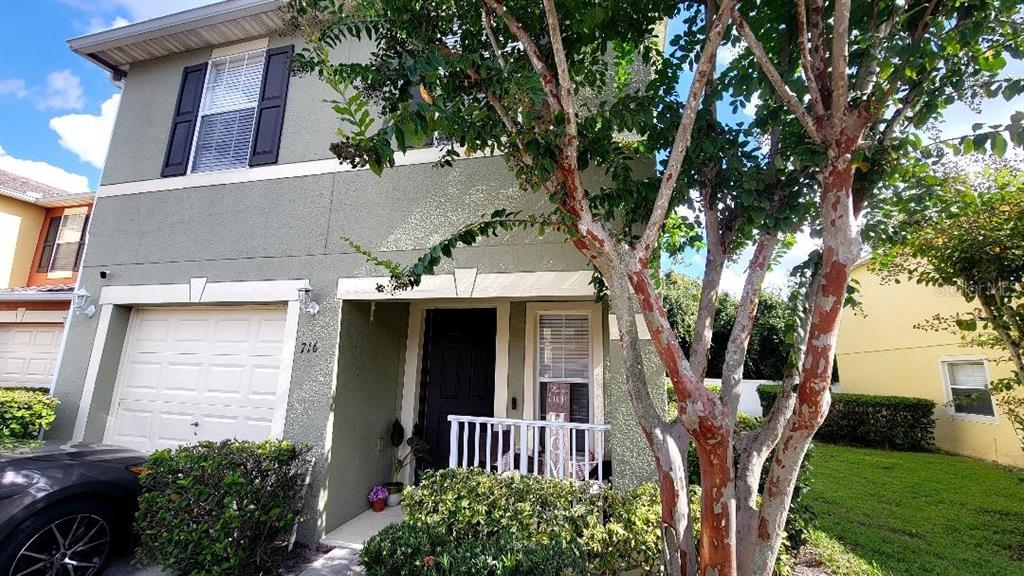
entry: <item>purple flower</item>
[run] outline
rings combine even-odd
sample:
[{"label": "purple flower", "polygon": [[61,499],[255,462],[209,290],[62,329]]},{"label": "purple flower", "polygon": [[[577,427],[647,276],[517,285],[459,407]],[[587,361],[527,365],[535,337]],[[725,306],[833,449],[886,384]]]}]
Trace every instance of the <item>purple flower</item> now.
[{"label": "purple flower", "polygon": [[373,502],[387,499],[389,494],[387,489],[383,485],[378,485],[373,488],[370,492],[368,496],[368,501],[372,503]]}]

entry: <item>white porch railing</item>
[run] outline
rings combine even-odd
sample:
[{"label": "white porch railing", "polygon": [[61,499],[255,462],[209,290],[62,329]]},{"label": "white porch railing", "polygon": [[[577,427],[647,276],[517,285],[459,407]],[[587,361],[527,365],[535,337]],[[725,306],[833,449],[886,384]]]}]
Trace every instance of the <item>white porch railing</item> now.
[{"label": "white porch railing", "polygon": [[611,425],[564,422],[564,415],[554,414],[551,420],[540,421],[452,415],[448,417],[450,425],[449,468],[479,467],[499,473],[519,470],[521,474],[531,474],[564,479],[586,480],[594,476],[599,482],[604,482],[604,466],[605,435],[611,430]]}]

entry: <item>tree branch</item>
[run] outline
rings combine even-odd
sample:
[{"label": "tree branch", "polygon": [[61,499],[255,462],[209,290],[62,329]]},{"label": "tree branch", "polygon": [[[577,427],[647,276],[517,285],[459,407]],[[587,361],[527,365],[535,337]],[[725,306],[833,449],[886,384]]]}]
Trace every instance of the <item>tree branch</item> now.
[{"label": "tree branch", "polygon": [[655,430],[665,423],[664,419],[654,403],[643,367],[643,361],[638,330],[635,317],[635,310],[626,270],[618,259],[613,259],[611,273],[607,279],[609,283],[609,300],[615,316],[620,336],[620,345],[622,349],[628,397],[641,427],[650,442]]},{"label": "tree branch", "polygon": [[756,317],[762,285],[779,242],[778,234],[774,232],[761,234],[757,241],[748,269],[737,313],[727,346],[722,371],[722,378],[720,396],[723,406],[727,429],[731,429],[735,424],[740,398],[740,389],[750,336]]},{"label": "tree branch", "polygon": [[486,34],[491,45],[492,50],[502,69],[507,69],[507,64],[501,49],[498,43],[491,16],[490,11],[485,4],[481,9],[483,23]]},{"label": "tree branch", "polygon": [[635,259],[646,262],[652,256],[669,208],[681,166],[691,140],[692,130],[708,78],[714,73],[717,51],[729,19],[729,15],[736,0],[724,0],[718,10],[710,27],[704,47],[692,80],[683,112],[659,188],[652,212],[634,254]]},{"label": "tree branch", "polygon": [[700,298],[694,325],[694,334],[691,342],[689,358],[694,376],[699,382],[703,383],[706,373],[717,305],[717,299],[722,275],[726,261],[726,249],[717,210],[713,203],[710,190],[706,185],[701,191],[701,206],[704,213],[705,235],[707,243]]},{"label": "tree branch", "polygon": [[823,100],[816,81],[808,46],[807,31],[807,21],[805,0],[796,0],[797,18],[797,32],[799,39],[799,50],[801,66],[808,90],[812,106],[815,116],[823,116],[825,112]]},{"label": "tree branch", "polygon": [[652,336],[652,342],[663,363],[679,402],[679,416],[687,431],[699,442],[706,443],[720,441],[725,433],[721,425],[721,405],[717,397],[696,378],[680,346],[674,330],[668,320],[661,298],[657,293],[644,262],[633,261],[627,271],[629,284],[636,296],[638,305]]},{"label": "tree branch", "polygon": [[523,46],[524,51],[536,71],[540,76],[542,86],[552,107],[557,110],[562,108],[555,80],[537,45],[523,26],[507,9],[501,0],[480,0],[485,6],[489,7],[503,19],[510,31]]},{"label": "tree branch", "polygon": [[832,38],[832,47],[831,112],[832,134],[839,135],[845,126],[848,106],[848,92],[849,88],[848,71],[848,54],[850,7],[850,0],[836,0],[834,10]]},{"label": "tree branch", "polygon": [[752,53],[759,66],[768,78],[779,96],[805,129],[812,140],[818,143],[823,142],[813,120],[797,97],[785,83],[769,59],[762,46],[737,10],[733,10],[733,20]]}]

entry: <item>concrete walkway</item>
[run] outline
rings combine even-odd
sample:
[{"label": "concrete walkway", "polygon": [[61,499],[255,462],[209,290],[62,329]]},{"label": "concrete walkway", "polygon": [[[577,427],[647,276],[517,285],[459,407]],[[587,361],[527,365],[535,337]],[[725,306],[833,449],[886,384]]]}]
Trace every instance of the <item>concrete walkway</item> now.
[{"label": "concrete walkway", "polygon": [[388,525],[400,522],[404,519],[404,512],[401,506],[395,506],[378,513],[368,510],[347,523],[324,536],[320,543],[329,546],[334,546],[333,550],[318,560],[298,576],[348,576],[363,575],[364,571],[358,566],[358,556],[365,542]]}]

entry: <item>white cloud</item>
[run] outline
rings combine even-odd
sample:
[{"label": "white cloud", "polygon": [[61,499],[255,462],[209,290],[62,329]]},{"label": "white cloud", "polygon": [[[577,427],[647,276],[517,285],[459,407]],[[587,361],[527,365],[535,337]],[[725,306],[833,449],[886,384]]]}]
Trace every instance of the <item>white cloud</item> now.
[{"label": "white cloud", "polygon": [[16,78],[11,78],[0,80],[0,96],[4,96],[11,95],[18,99],[25,98],[28,94],[28,90],[24,79],[15,77]]},{"label": "white cloud", "polygon": [[10,155],[0,145],[0,169],[4,170],[53,186],[72,192],[83,192],[90,191],[88,177],[68,172],[63,169],[45,162],[16,158]]},{"label": "white cloud", "polygon": [[[797,234],[795,244],[766,275],[763,285],[765,289],[781,291],[788,287],[789,275],[793,267],[803,262],[811,251],[817,247],[819,243],[805,229]],[[735,262],[727,266],[723,271],[721,285],[721,290],[737,297],[741,295],[750,260],[753,254],[753,247],[749,247],[740,254]]]},{"label": "white cloud", "polygon": [[125,26],[133,23],[129,20],[121,16],[116,16],[111,20],[107,20],[104,18],[99,16],[90,17],[86,30],[87,35],[97,32]]},{"label": "white cloud", "polygon": [[82,160],[89,163],[98,168],[102,168],[104,163],[120,99],[120,94],[115,94],[102,103],[99,115],[87,114],[72,114],[51,118],[49,125],[59,136],[59,144],[73,153]]},{"label": "white cloud", "polygon": [[47,84],[37,102],[37,107],[42,110],[62,110],[69,109],[80,110],[84,105],[83,89],[80,78],[68,69],[50,72],[46,78]]},{"label": "white cloud", "polygon": [[[138,21],[161,16],[213,3],[219,0],[63,0],[65,4],[70,5],[85,13],[93,15],[86,24],[79,25],[89,33]],[[124,23],[118,25],[119,20]]]},{"label": "white cloud", "polygon": [[729,65],[729,63],[745,49],[745,45],[726,45],[728,46],[720,47],[716,54],[716,65],[719,70],[723,69]]},{"label": "white cloud", "polygon": [[755,92],[752,96],[750,102],[744,105],[742,109],[743,114],[751,118],[755,117],[758,107],[761,103],[760,92]]}]

